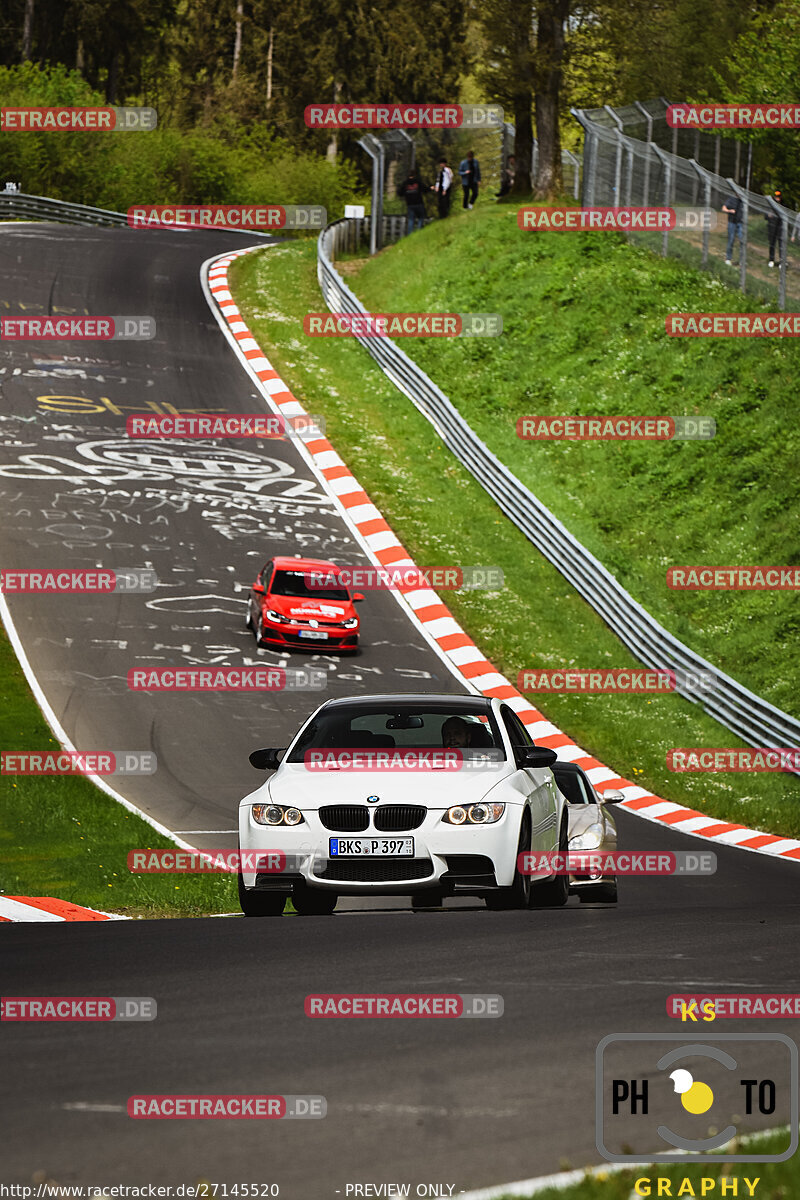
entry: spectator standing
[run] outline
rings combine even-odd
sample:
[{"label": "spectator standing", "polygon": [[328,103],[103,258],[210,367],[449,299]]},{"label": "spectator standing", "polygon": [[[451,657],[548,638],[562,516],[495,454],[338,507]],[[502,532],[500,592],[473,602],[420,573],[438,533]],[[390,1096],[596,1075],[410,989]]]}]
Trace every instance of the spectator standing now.
[{"label": "spectator standing", "polygon": [[740,259],[743,233],[743,225],[742,220],[743,208],[741,199],[735,195],[730,195],[723,201],[722,210],[728,217],[728,230],[727,245],[725,261],[726,265],[732,265],[732,256],[734,240],[738,238]]},{"label": "spectator standing", "polygon": [[463,193],[463,209],[472,209],[477,199],[479,185],[481,181],[480,166],[471,149],[460,163],[459,170]]},{"label": "spectator standing", "polygon": [[514,155],[509,155],[505,168],[501,171],[501,186],[497,196],[500,198],[508,194],[511,190],[514,184],[516,168],[516,160]]},{"label": "spectator standing", "polygon": [[[779,260],[783,259],[783,224],[780,215],[771,210],[765,216],[769,241],[769,257],[768,266],[772,269],[775,265],[775,248],[777,243]],[[782,192],[777,188],[771,195],[778,204],[782,204]]]},{"label": "spectator standing", "polygon": [[407,207],[407,234],[411,234],[417,228],[422,228],[426,216],[423,193],[425,189],[414,168],[409,171],[406,179],[398,190],[398,194],[405,199]]},{"label": "spectator standing", "polygon": [[449,216],[451,200],[451,191],[453,179],[453,173],[447,163],[447,159],[443,158],[439,160],[436,183],[433,189],[437,195],[438,214],[441,219]]}]

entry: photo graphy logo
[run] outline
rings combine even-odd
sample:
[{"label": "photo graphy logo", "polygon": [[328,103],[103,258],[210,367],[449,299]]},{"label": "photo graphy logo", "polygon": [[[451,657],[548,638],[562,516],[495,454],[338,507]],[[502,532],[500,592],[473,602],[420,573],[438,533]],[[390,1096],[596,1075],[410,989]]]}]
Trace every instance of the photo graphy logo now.
[{"label": "photo graphy logo", "polygon": [[[798,1049],[794,1041],[782,1034],[719,1034],[706,1027],[699,1041],[687,1041],[684,1034],[632,1033],[610,1034],[599,1043],[596,1053],[596,1145],[603,1159],[619,1163],[694,1162],[701,1153],[703,1163],[730,1162],[781,1162],[791,1157],[798,1147]],[[784,1147],[773,1153],[739,1153],[735,1140],[742,1120],[768,1116],[770,1129],[786,1125]]]},{"label": "photo graphy logo", "polygon": [[303,319],[303,329],[308,337],[390,338],[401,337],[471,337],[480,336],[497,337],[503,333],[503,319],[500,313],[443,313],[439,312],[417,313],[362,313],[328,312],[306,314]]},{"label": "photo graphy logo", "polygon": [[144,1094],[130,1097],[127,1104],[127,1115],[134,1119],[178,1120],[195,1119],[321,1119],[327,1115],[326,1097],[315,1095],[188,1094]]},{"label": "photo graphy logo", "polygon": [[356,1018],[379,1019],[406,1018],[496,1018],[503,1015],[504,1007],[503,997],[496,994],[414,994],[391,993],[387,994],[314,994],[306,996],[304,1006],[305,1015],[312,1018]]}]

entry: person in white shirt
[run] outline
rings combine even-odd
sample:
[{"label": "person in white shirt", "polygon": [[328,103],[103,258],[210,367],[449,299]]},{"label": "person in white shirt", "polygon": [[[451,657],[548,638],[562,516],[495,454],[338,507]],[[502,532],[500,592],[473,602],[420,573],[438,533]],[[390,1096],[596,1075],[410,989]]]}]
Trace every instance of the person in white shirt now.
[{"label": "person in white shirt", "polygon": [[433,189],[437,196],[438,214],[441,219],[449,216],[451,199],[451,190],[453,178],[453,172],[449,167],[446,159],[442,158],[438,164],[436,182]]}]

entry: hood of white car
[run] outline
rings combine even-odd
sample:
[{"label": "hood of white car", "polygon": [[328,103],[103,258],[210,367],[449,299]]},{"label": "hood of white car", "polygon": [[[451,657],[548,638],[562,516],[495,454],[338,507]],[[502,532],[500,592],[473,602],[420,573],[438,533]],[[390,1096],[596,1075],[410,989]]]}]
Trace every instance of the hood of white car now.
[{"label": "hood of white car", "polygon": [[439,769],[416,771],[370,771],[343,769],[310,769],[301,764],[285,764],[269,781],[269,793],[275,803],[314,810],[328,804],[365,804],[369,796],[378,796],[378,801],[371,801],[369,806],[381,804],[420,804],[430,809],[444,809],[452,805],[477,803],[503,779],[514,771],[504,761],[490,768],[453,770]]}]

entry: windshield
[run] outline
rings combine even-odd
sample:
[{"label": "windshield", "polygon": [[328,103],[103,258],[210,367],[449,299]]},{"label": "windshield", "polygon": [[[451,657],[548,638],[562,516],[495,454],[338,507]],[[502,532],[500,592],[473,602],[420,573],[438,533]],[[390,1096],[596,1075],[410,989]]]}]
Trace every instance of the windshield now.
[{"label": "windshield", "polygon": [[553,771],[557,786],[564,797],[571,803],[585,804],[595,802],[594,796],[589,795],[585,782],[581,775],[576,772],[559,770],[556,764]]},{"label": "windshield", "polygon": [[[346,603],[350,601],[348,590],[342,587],[322,586],[314,586],[312,573],[303,571],[277,570],[274,575],[269,590],[271,594],[289,597],[308,599],[341,601]],[[320,571],[318,578],[329,573]]]},{"label": "windshield", "polygon": [[377,749],[390,748],[439,749],[443,747],[463,749],[468,757],[477,756],[489,748],[494,748],[493,758],[505,760],[501,737],[493,714],[461,708],[417,706],[392,704],[384,708],[368,709],[354,704],[320,712],[301,733],[286,761],[301,762],[308,749],[333,748]]}]

